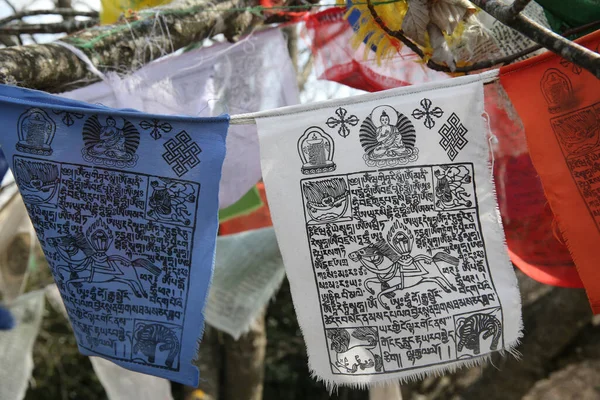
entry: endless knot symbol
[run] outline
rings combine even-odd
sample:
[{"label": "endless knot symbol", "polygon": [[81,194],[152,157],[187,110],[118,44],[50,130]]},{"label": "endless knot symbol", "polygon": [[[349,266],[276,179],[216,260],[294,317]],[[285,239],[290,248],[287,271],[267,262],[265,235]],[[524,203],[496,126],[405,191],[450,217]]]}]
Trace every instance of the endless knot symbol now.
[{"label": "endless knot symbol", "polygon": [[166,151],[162,156],[165,161],[170,165],[175,173],[180,177],[191,169],[198,165],[201,162],[197,156],[202,152],[201,148],[194,142],[186,131],[182,131],[173,138],[167,141],[164,145]]},{"label": "endless knot symbol", "polygon": [[437,118],[441,118],[443,114],[443,110],[439,107],[431,108],[432,104],[431,100],[425,98],[420,101],[422,109],[416,108],[412,113],[413,118],[419,120],[425,116],[424,124],[428,129],[432,129],[435,125],[435,121],[433,117]]},{"label": "endless knot symbol", "polygon": [[61,110],[59,111],[54,111],[53,110],[54,114],[59,115],[63,114],[62,121],[67,127],[68,127],[72,126],[75,122],[75,118],[79,119],[83,118],[84,114],[75,112]]},{"label": "endless knot symbol", "polygon": [[336,128],[339,124],[338,134],[344,138],[345,138],[349,135],[350,131],[349,127],[346,125],[356,126],[359,121],[355,115],[351,115],[346,117],[348,113],[346,109],[339,107],[335,112],[338,118],[332,117],[328,118],[326,122],[327,126],[332,129]]},{"label": "endless knot symbol", "polygon": [[469,141],[464,137],[468,131],[461,122],[458,116],[453,112],[445,124],[440,128],[439,133],[442,137],[441,141],[439,143],[446,152],[451,161],[454,161],[460,150],[464,148]]},{"label": "endless knot symbol", "polygon": [[152,138],[156,140],[162,137],[160,131],[164,133],[168,133],[172,130],[172,126],[167,122],[162,123],[157,119],[153,119],[150,121],[141,121],[139,125],[144,130],[152,129],[150,134]]}]

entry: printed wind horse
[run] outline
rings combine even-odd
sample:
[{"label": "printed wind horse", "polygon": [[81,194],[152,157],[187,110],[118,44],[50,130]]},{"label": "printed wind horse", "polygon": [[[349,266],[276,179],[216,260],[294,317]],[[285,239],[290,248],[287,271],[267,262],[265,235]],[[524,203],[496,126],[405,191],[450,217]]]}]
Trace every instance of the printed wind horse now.
[{"label": "printed wind horse", "polygon": [[[377,295],[378,302],[387,310],[391,309],[382,299],[383,295],[390,299],[396,296],[394,292],[410,288],[428,282],[437,284],[447,293],[456,291],[456,287],[446,278],[439,268],[438,263],[445,262],[457,267],[460,261],[456,258],[443,252],[438,252],[432,257],[423,254],[411,255],[414,238],[413,234],[402,224],[396,221],[389,230],[387,236],[387,241],[382,239],[358,250],[349,254],[350,261],[358,262],[369,271],[377,276],[364,280],[364,286],[367,291],[374,295],[376,291],[368,284],[380,284],[380,290]],[[388,260],[392,263],[384,268],[384,259]]]},{"label": "printed wind horse", "polygon": [[74,287],[81,286],[81,282],[98,283],[115,282],[127,285],[133,292],[136,297],[148,298],[148,294],[141,284],[137,270],[142,269],[156,276],[160,274],[161,270],[147,260],[142,258],[131,261],[119,255],[106,255],[113,241],[112,232],[100,218],[87,229],[86,236],[80,235],[75,236],[71,235],[49,238],[48,245],[53,247],[62,261],[66,262],[66,266],[60,264],[56,267],[58,275],[63,270],[68,278],[65,283],[66,289],[70,291],[70,284]]}]

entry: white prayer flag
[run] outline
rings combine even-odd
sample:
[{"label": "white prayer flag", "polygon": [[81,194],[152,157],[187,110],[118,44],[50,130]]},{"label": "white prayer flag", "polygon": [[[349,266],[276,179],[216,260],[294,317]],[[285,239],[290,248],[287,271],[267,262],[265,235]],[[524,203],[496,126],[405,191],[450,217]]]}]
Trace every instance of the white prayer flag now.
[{"label": "white prayer flag", "polygon": [[521,335],[520,299],[516,279],[507,254],[489,163],[489,149],[485,130],[483,84],[487,74],[358,96],[349,99],[285,108],[256,115],[259,134],[262,171],[273,220],[300,325],[307,344],[311,371],[328,384],[363,386],[376,382],[413,377],[481,362],[493,351],[512,350]]},{"label": "white prayer flag", "polygon": [[[117,108],[132,108],[149,113],[172,115],[211,116],[259,111],[298,103],[298,92],[294,67],[290,58],[286,40],[278,28],[250,35],[236,44],[223,43],[160,59],[147,65],[130,75],[120,78],[115,74],[109,74],[106,80],[86,87],[61,94],[65,97]],[[255,125],[238,126],[230,126],[226,141],[226,153],[219,192],[219,208],[225,208],[235,203],[260,180],[259,148]],[[171,125],[155,120],[148,120],[141,128],[143,132],[157,139],[171,131]],[[62,120],[68,125],[73,122]]]}]

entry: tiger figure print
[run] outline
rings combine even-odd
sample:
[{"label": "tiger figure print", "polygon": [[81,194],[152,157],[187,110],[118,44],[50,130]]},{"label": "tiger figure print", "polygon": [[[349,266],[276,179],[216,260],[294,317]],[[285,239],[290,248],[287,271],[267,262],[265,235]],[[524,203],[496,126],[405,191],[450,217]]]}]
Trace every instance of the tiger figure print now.
[{"label": "tiger figure print", "polygon": [[483,340],[492,336],[492,341],[490,346],[490,350],[497,350],[502,333],[502,324],[495,316],[483,313],[478,313],[462,318],[458,320],[456,332],[459,339],[458,346],[458,351],[461,352],[465,348],[473,351],[476,356],[480,353],[480,336],[483,332]]},{"label": "tiger figure print", "polygon": [[169,351],[165,361],[165,365],[170,368],[172,367],[176,356],[178,355],[180,348],[179,340],[173,330],[168,328],[163,325],[154,323],[156,324],[138,324],[135,328],[133,354],[140,352],[148,358],[148,362],[154,364],[156,356],[156,348],[160,343],[159,351]]}]

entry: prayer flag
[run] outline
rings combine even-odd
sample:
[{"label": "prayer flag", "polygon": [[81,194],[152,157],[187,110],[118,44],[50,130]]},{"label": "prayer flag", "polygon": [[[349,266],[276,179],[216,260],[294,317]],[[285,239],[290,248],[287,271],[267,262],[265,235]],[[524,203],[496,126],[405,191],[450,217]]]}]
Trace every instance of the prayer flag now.
[{"label": "prayer flag", "polygon": [[521,334],[520,299],[515,276],[507,254],[488,161],[489,149],[484,120],[483,80],[490,74],[458,78],[442,83],[396,89],[346,99],[285,108],[255,115],[259,133],[263,176],[275,228],[298,317],[308,349],[309,365],[315,376],[331,385],[363,386],[378,382],[409,378],[482,362],[491,352],[514,349]]},{"label": "prayer flag", "polygon": [[[195,386],[198,382],[198,370],[192,363],[203,328],[203,309],[211,279],[218,222],[218,188],[225,151],[225,142],[229,117],[198,118],[147,114],[132,110],[116,109],[84,103],[35,91],[2,85],[0,89],[0,122],[4,128],[1,143],[66,307],[81,353],[106,358],[125,368]],[[160,137],[154,137],[143,127],[152,121],[171,128]]]},{"label": "prayer flag", "polygon": [[[587,293],[594,314],[600,313],[600,272],[595,251],[600,244],[600,175],[597,168],[600,157],[600,81],[589,72],[551,53],[547,53],[500,69],[500,81],[524,124],[531,160],[542,182],[545,193]],[[600,44],[600,30],[579,40],[580,44],[598,53]]]}]

